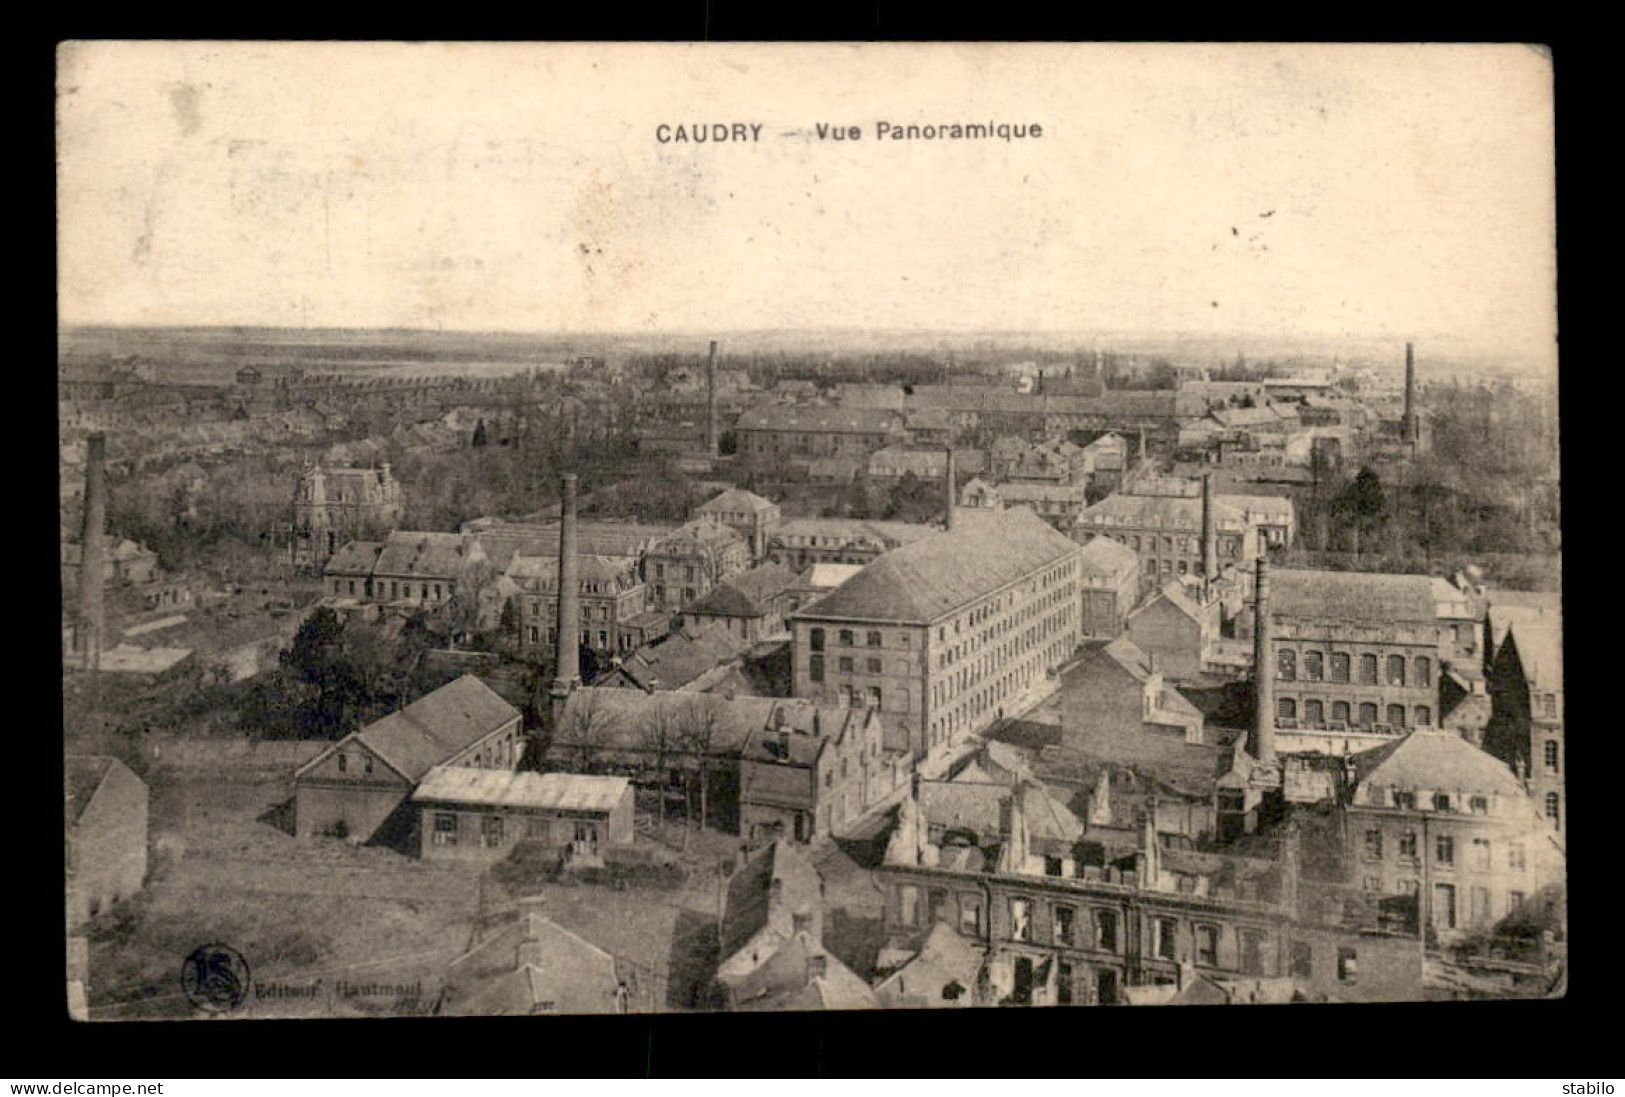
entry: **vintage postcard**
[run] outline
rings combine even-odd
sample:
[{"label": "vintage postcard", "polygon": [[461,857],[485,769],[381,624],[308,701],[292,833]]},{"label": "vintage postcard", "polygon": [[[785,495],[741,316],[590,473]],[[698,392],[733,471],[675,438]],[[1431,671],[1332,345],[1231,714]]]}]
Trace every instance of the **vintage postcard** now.
[{"label": "vintage postcard", "polygon": [[1136,1006],[1553,997],[1567,989],[1566,823],[1558,451],[1552,57],[1537,45],[508,44],[77,41],[58,49],[60,535],[68,1006],[82,1020]]}]

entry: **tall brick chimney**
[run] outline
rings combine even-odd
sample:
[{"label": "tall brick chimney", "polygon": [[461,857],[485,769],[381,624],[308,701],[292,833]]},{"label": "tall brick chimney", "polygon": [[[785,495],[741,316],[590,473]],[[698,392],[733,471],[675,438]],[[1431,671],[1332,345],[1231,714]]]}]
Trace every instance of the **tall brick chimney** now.
[{"label": "tall brick chimney", "polygon": [[1272,665],[1273,627],[1268,600],[1268,563],[1261,555],[1256,562],[1254,642],[1256,707],[1254,745],[1255,756],[1260,762],[1273,763],[1275,759],[1274,729],[1275,725],[1274,673]]},{"label": "tall brick chimney", "polygon": [[717,341],[711,340],[709,346],[706,380],[707,384],[707,442],[708,452],[714,457],[719,454],[720,442],[716,382],[716,369]]},{"label": "tall brick chimney", "polygon": [[1404,440],[1412,441],[1416,438],[1415,407],[1415,382],[1413,344],[1407,341],[1405,351],[1405,374],[1404,407],[1402,429]]},{"label": "tall brick chimney", "polygon": [[1204,599],[1208,596],[1209,588],[1219,572],[1217,554],[1212,473],[1207,473],[1202,476],[1201,511],[1201,571]]},{"label": "tall brick chimney", "polygon": [[562,475],[562,498],[558,569],[558,593],[556,617],[555,672],[550,689],[556,719],[565,701],[580,681],[579,658],[579,590],[576,548],[576,502],[577,476],[571,472]]},{"label": "tall brick chimney", "polygon": [[951,531],[954,527],[954,514],[957,502],[956,493],[954,452],[951,445],[946,448],[944,479],[945,529]]},{"label": "tall brick chimney", "polygon": [[105,436],[99,432],[87,437],[86,476],[81,541],[78,627],[84,669],[91,671],[99,670],[105,628],[104,591],[106,494],[105,473]]}]

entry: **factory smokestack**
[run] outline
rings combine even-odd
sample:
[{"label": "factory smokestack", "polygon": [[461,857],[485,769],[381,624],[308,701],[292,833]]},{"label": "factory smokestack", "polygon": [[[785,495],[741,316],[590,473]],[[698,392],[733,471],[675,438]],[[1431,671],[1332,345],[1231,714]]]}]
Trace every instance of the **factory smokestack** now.
[{"label": "factory smokestack", "polygon": [[1407,342],[1405,352],[1404,408],[1402,426],[1404,440],[1411,441],[1416,437],[1415,422],[1415,381],[1413,343]]},{"label": "factory smokestack", "polygon": [[707,445],[709,454],[714,457],[720,453],[720,439],[718,423],[718,412],[716,382],[716,369],[717,341],[711,340],[709,346],[706,378],[707,388]]},{"label": "factory smokestack", "polygon": [[579,597],[576,548],[576,499],[577,477],[571,472],[562,475],[562,498],[558,568],[558,594],[556,616],[555,673],[550,690],[556,717],[564,702],[580,682],[579,661]]},{"label": "factory smokestack", "polygon": [[946,450],[944,481],[945,530],[953,531],[954,526],[954,514],[956,507],[956,484],[954,452],[951,445]]},{"label": "factory smokestack", "polygon": [[1274,675],[1272,666],[1273,650],[1273,627],[1268,600],[1268,564],[1261,555],[1256,561],[1254,643],[1256,708],[1254,754],[1260,762],[1273,763],[1275,759],[1274,729],[1275,723]]},{"label": "factory smokestack", "polygon": [[87,437],[86,474],[80,561],[79,618],[78,626],[85,670],[98,671],[104,635],[104,591],[106,494],[105,475],[105,437],[99,432]]},{"label": "factory smokestack", "polygon": [[1212,474],[1208,473],[1202,476],[1201,509],[1201,562],[1204,600],[1208,595],[1209,588],[1218,573],[1218,569]]}]

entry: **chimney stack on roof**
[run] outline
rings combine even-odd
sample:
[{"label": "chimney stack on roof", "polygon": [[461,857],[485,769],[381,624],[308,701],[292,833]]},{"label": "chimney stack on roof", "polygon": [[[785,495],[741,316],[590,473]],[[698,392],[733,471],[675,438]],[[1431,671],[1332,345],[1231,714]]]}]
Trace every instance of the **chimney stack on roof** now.
[{"label": "chimney stack on roof", "polygon": [[577,476],[571,472],[562,475],[561,521],[559,538],[558,581],[558,594],[556,615],[555,672],[550,691],[557,710],[580,682],[579,655],[579,585],[577,569],[576,540],[577,531],[576,500]]},{"label": "chimney stack on roof", "polygon": [[1275,759],[1274,731],[1275,727],[1274,675],[1272,670],[1273,626],[1268,601],[1268,564],[1261,555],[1256,562],[1254,644],[1256,712],[1255,717],[1255,757],[1262,763],[1273,763]]},{"label": "chimney stack on roof", "polygon": [[945,529],[952,531],[954,527],[954,513],[957,501],[956,496],[954,451],[951,445],[946,448],[944,480]]},{"label": "chimney stack on roof", "polygon": [[78,627],[84,670],[99,671],[105,623],[103,596],[105,556],[106,485],[105,480],[105,436],[99,432],[87,437],[85,496],[83,506],[80,563],[79,618]]},{"label": "chimney stack on roof", "polygon": [[716,361],[718,342],[712,339],[709,345],[709,353],[706,376],[707,390],[707,445],[709,454],[714,457],[720,453],[720,442],[716,380]]}]

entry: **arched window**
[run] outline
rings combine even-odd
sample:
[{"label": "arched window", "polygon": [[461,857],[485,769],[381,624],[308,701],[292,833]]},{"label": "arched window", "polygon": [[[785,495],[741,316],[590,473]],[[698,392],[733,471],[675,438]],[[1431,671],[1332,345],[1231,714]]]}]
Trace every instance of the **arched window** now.
[{"label": "arched window", "polygon": [[1278,679],[1285,681],[1292,681],[1296,679],[1296,653],[1290,649],[1282,649],[1278,654]]},{"label": "arched window", "polygon": [[1405,686],[1406,659],[1400,655],[1390,655],[1387,660],[1387,667],[1386,680],[1388,685],[1395,686]]},{"label": "arched window", "polygon": [[1312,725],[1322,724],[1324,720],[1324,706],[1322,701],[1317,699],[1307,699],[1304,704],[1304,717],[1306,722]]},{"label": "arched window", "polygon": [[1376,703],[1367,702],[1359,704],[1358,713],[1358,727],[1369,727],[1377,722],[1378,711]]},{"label": "arched window", "polygon": [[1414,661],[1415,679],[1418,686],[1427,686],[1432,680],[1432,669],[1431,660],[1427,657],[1417,657]]},{"label": "arched window", "polygon": [[1348,702],[1344,701],[1333,701],[1331,709],[1331,721],[1336,722],[1347,723],[1350,718],[1350,706]]},{"label": "arched window", "polygon": [[1404,705],[1392,704],[1387,706],[1387,723],[1395,727],[1404,727],[1406,723],[1406,714]]},{"label": "arched window", "polygon": [[1361,684],[1376,684],[1377,678],[1378,661],[1376,655],[1368,653],[1360,655],[1359,668],[1359,680]]},{"label": "arched window", "polygon": [[1348,683],[1350,674],[1350,657],[1348,653],[1335,652],[1330,655],[1330,681],[1340,683]]},{"label": "arched window", "polygon": [[1431,726],[1432,720],[1432,715],[1430,706],[1422,705],[1415,708],[1415,722],[1417,726],[1424,727]]},{"label": "arched window", "polygon": [[1324,656],[1319,652],[1310,651],[1304,655],[1304,677],[1310,681],[1322,681],[1324,672]]}]

